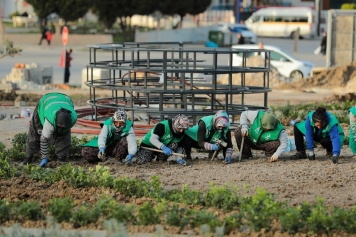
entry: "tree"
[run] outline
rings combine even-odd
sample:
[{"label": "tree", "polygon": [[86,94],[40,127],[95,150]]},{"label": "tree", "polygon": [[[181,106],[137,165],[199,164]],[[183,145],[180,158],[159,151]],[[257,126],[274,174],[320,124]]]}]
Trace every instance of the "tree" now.
[{"label": "tree", "polygon": [[120,5],[120,1],[104,0],[96,0],[93,7],[93,11],[98,17],[99,21],[101,21],[104,25],[106,29],[111,29],[114,23],[115,23],[118,16],[119,7]]},{"label": "tree", "polygon": [[58,7],[56,13],[66,21],[74,21],[84,16],[92,6],[92,1],[90,0],[66,0],[60,2]]},{"label": "tree", "polygon": [[32,5],[37,16],[39,17],[42,24],[40,24],[41,31],[43,28],[47,23],[47,16],[51,14],[52,13],[57,12],[57,1],[55,0],[27,0],[25,1]]}]

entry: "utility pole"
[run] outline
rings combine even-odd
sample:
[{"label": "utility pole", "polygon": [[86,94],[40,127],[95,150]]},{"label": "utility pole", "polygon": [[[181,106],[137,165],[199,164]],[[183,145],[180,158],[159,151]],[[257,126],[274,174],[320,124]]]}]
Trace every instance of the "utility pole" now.
[{"label": "utility pole", "polygon": [[321,12],[322,0],[315,0],[315,4],[316,20],[317,36],[320,36],[320,18],[321,18],[320,16]]},{"label": "utility pole", "polygon": [[236,0],[236,12],[235,19],[235,23],[239,24],[241,19],[239,18],[241,18],[240,9],[240,0]]}]

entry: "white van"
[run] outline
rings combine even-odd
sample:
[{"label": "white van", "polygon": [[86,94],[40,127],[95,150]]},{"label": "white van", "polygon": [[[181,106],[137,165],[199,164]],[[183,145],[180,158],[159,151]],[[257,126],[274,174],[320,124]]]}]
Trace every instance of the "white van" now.
[{"label": "white van", "polygon": [[[245,25],[258,36],[266,36],[289,37],[294,38],[295,35],[298,28],[300,29],[300,36],[308,38],[313,37],[317,35],[316,16],[315,10],[307,7],[270,7],[266,8],[263,8],[257,11],[250,17],[245,21]],[[326,30],[326,12],[321,10],[320,19],[320,28]]]}]

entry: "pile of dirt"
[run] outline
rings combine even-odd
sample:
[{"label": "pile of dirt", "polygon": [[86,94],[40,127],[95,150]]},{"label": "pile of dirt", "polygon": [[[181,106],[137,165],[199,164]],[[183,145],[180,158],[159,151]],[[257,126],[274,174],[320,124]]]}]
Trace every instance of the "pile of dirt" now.
[{"label": "pile of dirt", "polygon": [[[245,82],[247,86],[263,86],[263,73],[246,73],[245,76]],[[286,81],[286,78],[279,73],[276,68],[275,68],[271,66],[271,71],[269,77],[269,86],[272,88],[278,86]],[[246,66],[249,67],[264,67],[265,63],[265,59],[260,56],[253,56],[249,58],[248,58],[246,62]],[[229,76],[225,74],[221,76],[218,80],[218,84],[228,84]],[[241,82],[241,74],[234,74],[232,78],[234,85],[239,85]]]},{"label": "pile of dirt", "polygon": [[324,98],[324,101],[327,102],[341,102],[352,101],[356,101],[356,94],[354,93],[347,93],[344,95],[334,95],[330,97],[326,98]]},{"label": "pile of dirt", "polygon": [[292,89],[301,90],[314,88],[325,89],[333,89],[341,87],[345,87],[349,90],[356,91],[356,62],[351,63],[351,64],[338,67],[323,71],[320,73],[312,77],[303,79],[295,82],[289,83],[284,83],[278,86],[276,89]]}]

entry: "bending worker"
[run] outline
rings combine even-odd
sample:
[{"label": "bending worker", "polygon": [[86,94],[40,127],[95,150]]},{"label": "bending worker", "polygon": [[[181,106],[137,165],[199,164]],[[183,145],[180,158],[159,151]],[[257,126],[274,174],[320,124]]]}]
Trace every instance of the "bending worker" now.
[{"label": "bending worker", "polygon": [[71,134],[70,129],[76,124],[77,116],[72,100],[67,95],[59,93],[48,93],[41,98],[35,109],[30,123],[27,141],[26,142],[26,152],[24,161],[20,164],[25,165],[32,163],[34,153],[40,150],[42,159],[39,165],[41,167],[45,167],[48,162],[48,150],[49,144],[53,144],[55,147],[55,151],[58,161],[64,161],[68,155],[71,144]]},{"label": "bending worker", "polygon": [[248,139],[245,139],[242,151],[242,155],[241,159],[248,159],[252,157],[252,153],[251,149],[259,150],[263,150],[271,162],[277,161],[283,152],[287,149],[288,145],[288,138],[284,127],[272,112],[259,110],[255,111],[248,110],[241,113],[240,120],[241,126],[235,129],[234,134],[238,148],[240,149],[242,141],[242,137],[246,137]]}]

